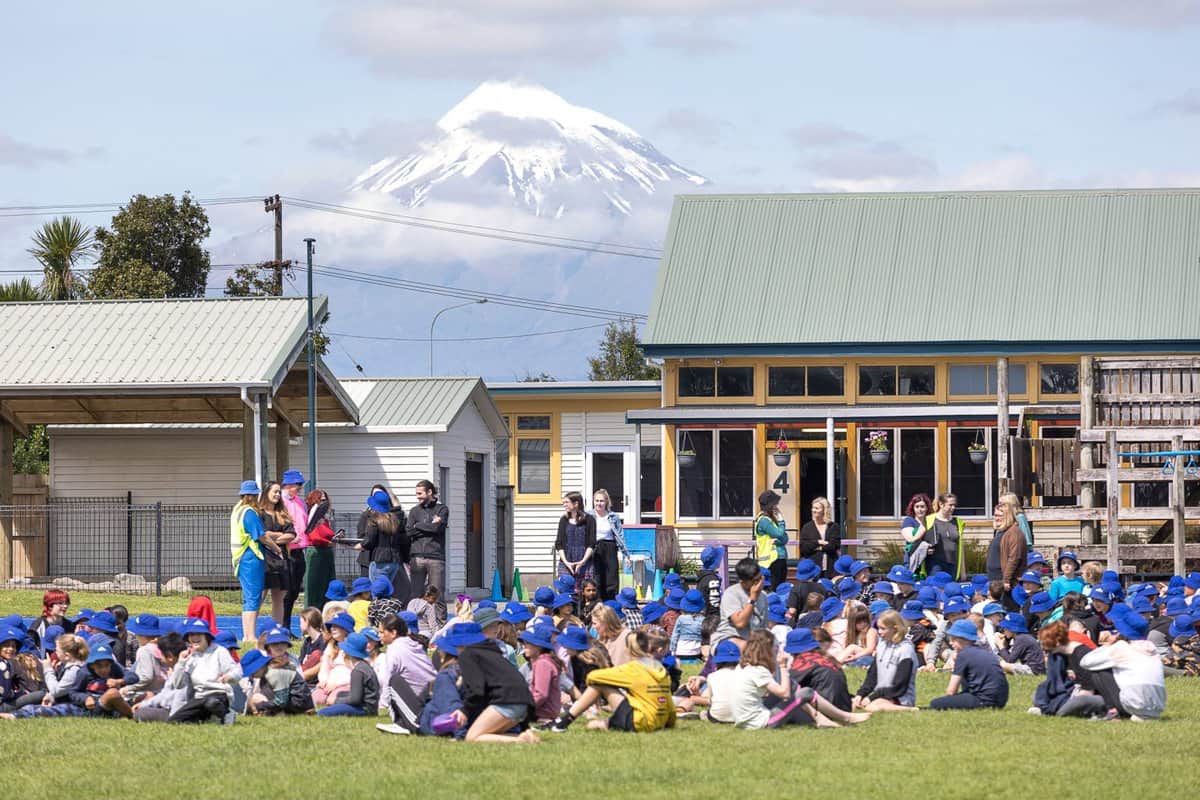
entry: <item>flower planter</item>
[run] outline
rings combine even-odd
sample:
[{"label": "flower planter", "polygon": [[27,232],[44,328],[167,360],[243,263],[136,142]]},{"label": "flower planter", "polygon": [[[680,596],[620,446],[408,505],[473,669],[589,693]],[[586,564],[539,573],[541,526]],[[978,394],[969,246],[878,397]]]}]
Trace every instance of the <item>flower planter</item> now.
[{"label": "flower planter", "polygon": [[693,452],[679,452],[677,455],[677,460],[678,466],[685,469],[694,466],[696,459],[696,454]]},{"label": "flower planter", "polygon": [[779,451],[773,453],[773,460],[776,466],[787,466],[790,462],[792,455],[790,451],[777,452]]},{"label": "flower planter", "polygon": [[986,449],[982,449],[978,450],[970,450],[968,451],[971,462],[978,465],[986,462],[988,453]]},{"label": "flower planter", "polygon": [[870,455],[872,462],[878,465],[880,465],[888,463],[890,459],[890,450],[871,450]]}]

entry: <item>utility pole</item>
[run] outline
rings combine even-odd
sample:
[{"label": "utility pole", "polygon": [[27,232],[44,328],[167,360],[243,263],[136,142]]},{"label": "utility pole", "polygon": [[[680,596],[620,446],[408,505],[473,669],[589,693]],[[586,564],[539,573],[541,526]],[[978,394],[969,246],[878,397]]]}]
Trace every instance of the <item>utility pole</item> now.
[{"label": "utility pole", "polygon": [[277,295],[282,296],[283,292],[283,271],[286,266],[283,257],[283,204],[279,193],[264,199],[264,211],[268,213],[274,212],[274,260],[272,264],[275,278],[275,284],[278,288]]},{"label": "utility pole", "polygon": [[313,287],[313,256],[315,248],[315,238],[306,238],[307,266],[307,363],[308,393],[308,410],[309,432],[308,441],[309,473],[307,490],[311,491],[317,484],[316,439],[317,435],[316,402],[315,342]]}]

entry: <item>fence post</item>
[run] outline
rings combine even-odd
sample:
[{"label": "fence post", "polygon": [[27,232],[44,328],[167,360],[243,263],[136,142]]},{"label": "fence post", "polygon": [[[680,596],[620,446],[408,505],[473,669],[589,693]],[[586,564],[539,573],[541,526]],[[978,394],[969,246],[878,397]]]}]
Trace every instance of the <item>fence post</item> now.
[{"label": "fence post", "polygon": [[155,579],[156,595],[161,597],[162,591],[162,504],[160,500],[155,503]]},{"label": "fence post", "polygon": [[132,492],[127,490],[126,501],[126,533],[127,537],[126,542],[126,573],[133,573],[133,560],[134,546],[133,544],[134,532],[132,502]]}]

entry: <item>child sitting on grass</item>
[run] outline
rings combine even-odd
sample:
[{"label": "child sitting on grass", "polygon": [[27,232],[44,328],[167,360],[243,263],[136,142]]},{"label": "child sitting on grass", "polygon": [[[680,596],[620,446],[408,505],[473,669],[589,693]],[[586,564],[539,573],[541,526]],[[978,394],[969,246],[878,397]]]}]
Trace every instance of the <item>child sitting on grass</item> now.
[{"label": "child sitting on grass", "polygon": [[314,607],[307,607],[298,615],[299,619],[301,635],[301,647],[298,660],[301,672],[310,688],[316,685],[318,678],[322,656],[326,646],[324,635],[324,620],[320,610]]},{"label": "child sitting on grass", "polygon": [[160,691],[147,695],[142,701],[131,704],[135,722],[164,722],[190,699],[188,687],[173,689],[168,686],[170,674],[177,664],[180,656],[188,647],[182,636],[172,631],[158,638],[156,645],[169,678]]},{"label": "child sitting on grass", "polygon": [[702,593],[697,589],[690,589],[684,593],[680,603],[680,614],[676,620],[670,635],[669,651],[677,660],[699,658],[702,652],[705,599]]},{"label": "child sitting on grass", "polygon": [[530,667],[529,686],[533,698],[534,716],[538,722],[553,722],[561,712],[562,698],[559,681],[564,668],[555,653],[552,639],[553,627],[543,624],[533,626],[522,632],[518,638],[524,645],[523,655]]},{"label": "child sitting on grass", "polygon": [[1024,617],[1018,612],[1011,612],[999,623],[997,637],[997,650],[1001,661],[1000,666],[1006,674],[1036,675],[1044,675],[1046,670],[1044,653],[1039,643],[1028,631]]},{"label": "child sitting on grass", "polygon": [[323,705],[332,701],[333,696],[348,689],[352,668],[341,649],[341,645],[353,632],[354,622],[348,613],[339,612],[326,625],[328,636],[328,642],[322,657],[318,674],[317,686],[313,691],[313,701],[318,705]]},{"label": "child sitting on grass", "polygon": [[428,586],[422,595],[409,601],[406,610],[417,615],[418,622],[417,631],[428,640],[432,639],[444,623],[444,619],[439,619],[438,602],[440,595],[439,587],[433,586]]},{"label": "child sitting on grass", "polygon": [[[291,714],[308,713],[314,706],[310,688],[300,672],[298,662],[290,655],[291,638],[289,632],[280,626],[267,631],[264,641],[267,655],[266,667],[257,689],[260,699],[246,705],[252,712],[260,715]],[[245,674],[245,657],[242,668]],[[248,692],[247,696],[253,699]]]},{"label": "child sitting on grass", "polygon": [[354,580],[348,594],[349,603],[347,611],[354,620],[355,624],[355,631],[359,632],[369,626],[368,615],[371,602],[372,588],[370,578],[360,577]]},{"label": "child sitting on grass", "polygon": [[932,700],[930,708],[936,710],[1003,708],[1008,702],[1009,687],[997,655],[988,648],[979,644],[979,627],[974,623],[966,619],[953,622],[946,632],[955,651],[953,672],[945,694]]},{"label": "child sitting on grass", "polygon": [[377,677],[374,670],[368,662],[367,637],[360,633],[352,633],[340,644],[340,650],[350,668],[349,683],[348,689],[331,696],[331,704],[319,710],[317,714],[322,717],[343,716],[375,716],[378,712],[380,691]]},{"label": "child sitting on grass", "polygon": [[1077,557],[1073,551],[1065,550],[1059,554],[1058,561],[1059,576],[1052,581],[1049,587],[1048,592],[1053,600],[1057,603],[1070,593],[1082,593],[1085,587],[1085,581],[1077,574],[1080,566]]},{"label": "child sitting on grass", "polygon": [[161,632],[159,619],[155,616],[147,614],[137,616],[130,620],[127,627],[129,632],[136,637],[137,648],[131,675],[127,675],[119,690],[122,698],[130,706],[161,690],[165,683],[168,668],[163,660],[157,643]]},{"label": "child sitting on grass", "polygon": [[28,706],[18,709],[15,713],[1,713],[0,719],[27,718],[37,716],[55,716],[82,715],[82,709],[78,714],[70,709],[73,694],[80,692],[87,678],[86,661],[89,655],[88,645],[81,637],[70,634],[63,634],[58,637],[56,644],[57,666],[51,667],[49,659],[43,662],[46,695],[41,704]]},{"label": "child sitting on grass", "polygon": [[241,679],[241,669],[226,649],[216,644],[208,624],[203,619],[188,619],[182,629],[189,647],[180,657],[179,662],[167,680],[167,686],[174,689],[189,687],[190,699],[169,718],[169,722],[201,722],[212,719],[225,723],[233,722],[230,708],[233,698],[233,684]]},{"label": "child sitting on grass", "polygon": [[866,677],[854,700],[854,706],[867,711],[918,711],[916,705],[916,686],[917,662],[915,650],[906,637],[908,625],[896,611],[890,610],[881,614],[877,621],[879,635],[877,647]]}]

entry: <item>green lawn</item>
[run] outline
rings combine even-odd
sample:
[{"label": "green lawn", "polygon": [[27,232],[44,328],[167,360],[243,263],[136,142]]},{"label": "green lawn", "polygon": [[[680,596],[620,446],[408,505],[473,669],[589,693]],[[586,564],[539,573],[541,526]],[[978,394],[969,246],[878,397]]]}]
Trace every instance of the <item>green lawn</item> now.
[{"label": "green lawn", "polygon": [[[73,616],[84,608],[100,609],[115,604],[124,604],[129,610],[130,614],[147,613],[158,615],[182,615],[186,611],[192,595],[126,595],[107,593],[102,594],[70,590],[71,606],[69,613]],[[0,616],[11,614],[21,614],[27,616],[39,616],[42,611],[42,590],[4,589],[0,591]],[[211,592],[196,592],[192,594],[205,594],[213,600],[216,615],[236,615],[241,613],[240,591],[215,591]],[[265,609],[269,615],[270,608],[268,603]]]}]

